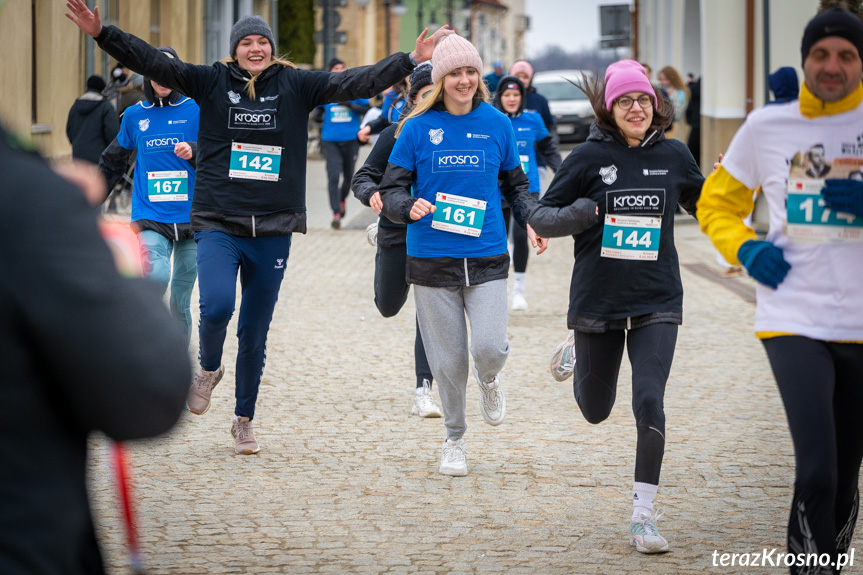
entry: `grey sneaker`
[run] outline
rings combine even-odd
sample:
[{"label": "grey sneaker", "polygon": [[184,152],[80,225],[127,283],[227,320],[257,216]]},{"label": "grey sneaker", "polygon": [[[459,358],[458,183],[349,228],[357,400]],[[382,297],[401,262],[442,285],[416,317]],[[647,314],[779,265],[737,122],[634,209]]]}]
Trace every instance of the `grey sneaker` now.
[{"label": "grey sneaker", "polygon": [[424,418],[438,418],[442,417],[442,413],[439,407],[435,404],[434,399],[431,393],[430,382],[424,378],[422,387],[417,389],[412,409],[412,414]]},{"label": "grey sneaker", "polygon": [[193,383],[189,390],[187,397],[187,407],[190,412],[197,415],[202,415],[207,412],[210,406],[211,397],[213,390],[222,378],[224,374],[224,367],[222,364],[217,371],[208,371],[201,369],[196,375]]},{"label": "grey sneaker", "polygon": [[255,438],[251,421],[248,417],[239,417],[234,414],[231,429],[231,433],[235,441],[235,451],[237,454],[248,455],[258,453],[260,448]]},{"label": "grey sneaker", "polygon": [[574,330],[570,330],[565,340],[556,347],[552,354],[550,365],[551,373],[555,380],[562,382],[572,377],[575,367],[576,360],[575,355],[575,339]]},{"label": "grey sneaker", "polygon": [[473,373],[478,383],[480,391],[479,405],[482,416],[489,425],[496,426],[501,424],[504,420],[506,409],[506,401],[504,392],[500,387],[500,380],[499,375],[495,375],[491,382],[482,382],[474,365]]},{"label": "grey sneaker", "polygon": [[452,476],[466,476],[468,471],[466,461],[466,444],[465,439],[461,438],[454,442],[448,439],[444,443],[442,449],[442,456],[439,473]]},{"label": "grey sneaker", "polygon": [[641,512],[637,520],[631,521],[630,532],[630,546],[634,545],[639,552],[648,554],[666,552],[669,550],[669,545],[667,540],[659,534],[656,524],[657,520],[663,515],[661,513],[650,515]]},{"label": "grey sneaker", "polygon": [[375,248],[377,245],[378,223],[377,221],[367,226],[366,230],[368,243]]}]

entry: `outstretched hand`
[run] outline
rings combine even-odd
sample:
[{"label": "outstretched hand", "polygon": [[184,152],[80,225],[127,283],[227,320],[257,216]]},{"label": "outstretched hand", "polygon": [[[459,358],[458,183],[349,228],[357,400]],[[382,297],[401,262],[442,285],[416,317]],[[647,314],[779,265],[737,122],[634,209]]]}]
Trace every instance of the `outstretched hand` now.
[{"label": "outstretched hand", "polygon": [[98,4],[92,13],[83,0],[67,0],[66,7],[72,13],[66,12],[66,17],[73,21],[82,31],[94,38],[98,36],[102,30],[102,26]]},{"label": "outstretched hand", "polygon": [[416,41],[416,46],[412,56],[414,60],[417,64],[431,59],[433,54],[435,45],[443,38],[448,35],[455,33],[455,31],[450,25],[444,25],[435,32],[430,38],[426,38],[429,28],[425,28]]}]

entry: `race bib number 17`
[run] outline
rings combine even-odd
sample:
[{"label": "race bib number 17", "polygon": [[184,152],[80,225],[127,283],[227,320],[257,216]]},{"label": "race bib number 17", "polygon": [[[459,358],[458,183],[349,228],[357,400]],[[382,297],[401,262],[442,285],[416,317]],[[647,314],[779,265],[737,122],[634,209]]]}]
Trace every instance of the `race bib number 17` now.
[{"label": "race bib number 17", "polygon": [[863,219],[852,214],[834,211],[827,207],[821,192],[823,180],[792,180],[788,184],[788,194],[786,204],[786,234],[794,241],[805,243],[838,243],[863,241]]}]

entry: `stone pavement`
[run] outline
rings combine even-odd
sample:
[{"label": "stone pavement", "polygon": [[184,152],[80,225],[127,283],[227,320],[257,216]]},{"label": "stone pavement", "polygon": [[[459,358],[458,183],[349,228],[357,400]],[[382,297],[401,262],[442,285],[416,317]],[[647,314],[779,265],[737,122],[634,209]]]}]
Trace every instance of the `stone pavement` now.
[{"label": "stone pavement", "polygon": [[[149,574],[401,573],[618,574],[787,573],[784,568],[713,567],[712,553],[755,553],[775,548],[782,553],[793,478],[793,455],[782,406],[762,347],[752,335],[754,306],[742,296],[754,289],[750,278],[717,279],[712,248],[693,223],[680,219],[676,231],[685,291],[685,311],[666,397],[667,446],[657,507],[665,512],[658,526],[670,541],[671,553],[643,556],[627,545],[636,434],[631,413],[628,360],[623,360],[618,401],[609,419],[596,427],[584,421],[572,397],[571,383],[554,382],[548,368],[549,353],[564,336],[573,240],[556,238],[545,255],[531,257],[527,280],[529,311],[509,313],[511,353],[501,379],[508,398],[507,420],[499,427],[486,426],[479,413],[477,387],[470,382],[467,432],[469,476],[457,479],[436,473],[445,434],[441,419],[422,419],[409,415],[414,388],[413,362],[414,308],[412,297],[397,318],[382,319],[373,304],[374,249],[366,243],[364,224],[373,219],[367,209],[349,203],[347,230],[330,230],[320,162],[309,162],[310,232],[296,237],[270,334],[267,360],[254,423],[262,451],[256,456],[234,456],[230,427],[236,347],[235,328],[229,327],[224,356],[227,374],[215,391],[212,408],[204,417],[187,414],[167,437],[131,444],[140,530]],[[91,484],[95,517],[111,574],[129,572],[105,441],[92,439]],[[858,564],[845,573],[863,572]]]}]

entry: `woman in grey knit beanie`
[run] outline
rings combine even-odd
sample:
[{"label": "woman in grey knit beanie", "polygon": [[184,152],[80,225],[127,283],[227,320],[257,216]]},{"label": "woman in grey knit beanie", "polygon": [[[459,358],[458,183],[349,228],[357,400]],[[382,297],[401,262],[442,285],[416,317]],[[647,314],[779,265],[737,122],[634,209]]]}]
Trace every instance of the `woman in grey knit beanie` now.
[{"label": "woman in grey knit beanie", "polygon": [[[235,406],[230,428],[236,453],[247,455],[260,451],[252,426],[259,387],[264,371],[267,336],[281,284],[285,276],[293,232],[306,232],[306,164],[308,114],[317,106],[373,96],[405,77],[421,62],[431,59],[436,41],[453,31],[443,28],[427,39],[428,29],[418,36],[413,52],[392,54],[373,65],[350,69],[340,73],[300,70],[275,56],[275,39],[269,26],[259,17],[241,18],[230,34],[230,59],[212,66],[195,65],[169,58],[144,41],[113,26],[103,26],[97,6],[92,12],[83,0],[67,0],[67,17],[95,40],[103,50],[135,71],[194,99],[200,106],[197,172],[190,222],[197,241],[200,304],[199,337],[200,368],[186,398],[189,412],[201,416],[209,410],[213,390],[226,372],[222,357],[227,328],[235,309],[237,277],[241,277],[242,297],[238,309],[238,349],[235,367]],[[279,360],[271,354],[270,362]]]}]

